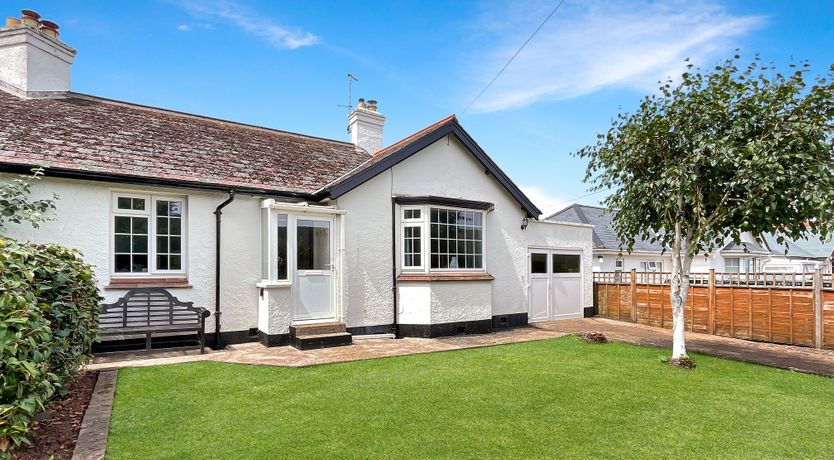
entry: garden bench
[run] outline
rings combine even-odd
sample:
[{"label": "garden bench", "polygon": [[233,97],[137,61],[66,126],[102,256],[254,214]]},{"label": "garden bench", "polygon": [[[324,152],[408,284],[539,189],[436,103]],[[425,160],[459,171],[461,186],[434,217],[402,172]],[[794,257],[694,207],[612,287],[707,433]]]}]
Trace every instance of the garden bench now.
[{"label": "garden bench", "polygon": [[198,334],[201,354],[205,351],[205,319],[210,316],[210,312],[203,308],[193,306],[193,302],[183,302],[179,300],[166,290],[161,288],[137,288],[129,291],[114,303],[102,305],[99,337],[106,336],[145,335],[146,341],[146,350],[151,350],[151,338],[154,333],[167,333],[194,332]]}]

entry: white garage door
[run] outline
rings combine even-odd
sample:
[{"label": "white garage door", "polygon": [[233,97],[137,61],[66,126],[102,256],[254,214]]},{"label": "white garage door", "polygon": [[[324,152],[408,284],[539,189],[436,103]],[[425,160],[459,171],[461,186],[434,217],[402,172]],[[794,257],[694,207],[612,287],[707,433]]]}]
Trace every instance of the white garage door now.
[{"label": "white garage door", "polygon": [[529,280],[529,290],[528,294],[529,304],[528,321],[532,322],[582,316],[582,287],[581,254],[557,249],[531,249],[528,256]]}]

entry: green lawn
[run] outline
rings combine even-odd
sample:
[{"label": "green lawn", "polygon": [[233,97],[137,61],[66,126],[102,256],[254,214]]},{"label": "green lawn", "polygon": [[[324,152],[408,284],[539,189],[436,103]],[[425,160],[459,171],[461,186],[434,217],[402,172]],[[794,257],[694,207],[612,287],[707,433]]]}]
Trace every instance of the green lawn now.
[{"label": "green lawn", "polygon": [[614,343],[603,345],[587,344],[572,336],[559,339],[493,347],[291,369],[205,362],[121,370],[119,376],[108,444],[108,458],[196,458],[516,458],[520,457],[665,458],[832,458],[834,454],[834,380],[698,355],[698,368],[690,372],[660,363],[665,350]]}]

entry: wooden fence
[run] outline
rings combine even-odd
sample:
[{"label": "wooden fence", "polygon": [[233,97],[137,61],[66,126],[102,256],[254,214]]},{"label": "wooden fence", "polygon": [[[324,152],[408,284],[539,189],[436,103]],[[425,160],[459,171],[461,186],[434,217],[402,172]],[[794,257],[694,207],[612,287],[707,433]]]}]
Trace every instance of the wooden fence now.
[{"label": "wooden fence", "polygon": [[[834,349],[834,291],[831,274],[763,273],[759,274],[711,273],[693,274],[685,310],[686,331],[698,332],[742,339]],[[672,329],[672,316],[670,298],[670,273],[644,273],[632,272],[594,272],[594,305],[599,316]]]}]

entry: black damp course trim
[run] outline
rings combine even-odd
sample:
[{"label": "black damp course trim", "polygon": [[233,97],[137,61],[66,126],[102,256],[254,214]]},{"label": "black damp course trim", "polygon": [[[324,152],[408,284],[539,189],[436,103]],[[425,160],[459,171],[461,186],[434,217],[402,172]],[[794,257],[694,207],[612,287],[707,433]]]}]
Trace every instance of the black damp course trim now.
[{"label": "black damp course trim", "polygon": [[44,176],[49,177],[92,181],[143,186],[165,187],[207,192],[217,192],[226,193],[230,190],[234,190],[238,194],[265,197],[275,197],[297,202],[306,201],[317,201],[314,195],[306,193],[261,189],[250,187],[243,187],[231,185],[205,183],[154,178],[130,175],[54,168],[38,165],[13,164],[0,162],[0,172],[19,174],[31,174],[33,169],[43,168]]},{"label": "black damp course trim", "polygon": [[486,334],[492,332],[492,319],[487,319],[483,320],[467,321],[425,325],[423,324],[410,325],[406,324],[398,324],[398,337],[408,337],[431,338],[469,334]]},{"label": "black damp course trim", "polygon": [[528,325],[528,312],[522,313],[515,313],[496,315],[492,316],[492,326],[493,330],[505,329],[519,327],[523,327]]},{"label": "black damp course trim", "polygon": [[[221,342],[225,348],[225,346],[244,343],[259,342],[259,334],[253,334],[248,330],[243,330],[241,331],[222,331],[220,334]],[[206,346],[216,350],[217,343],[215,333],[206,333]]]},{"label": "black damp course trim", "polygon": [[489,210],[494,208],[494,203],[478,201],[438,196],[396,196],[392,198],[395,203],[402,206],[415,205],[421,205],[448,206],[462,208],[481,210]]},{"label": "black damp course trim", "polygon": [[396,334],[397,330],[395,324],[385,324],[383,325],[362,326],[354,327],[347,327],[346,330],[353,335],[364,335],[387,334]]},{"label": "black damp course trim", "polygon": [[290,334],[275,334],[271,335],[266,333],[262,331],[258,331],[258,340],[260,344],[266,347],[288,346],[290,343]]},{"label": "black damp course trim", "polygon": [[341,196],[420,151],[449,134],[453,135],[472,153],[485,169],[486,173],[493,176],[521,206],[526,212],[528,217],[537,218],[542,212],[532,202],[465,131],[455,119],[420,137],[398,151],[384,158],[365,169],[328,188],[329,196],[334,199]]},{"label": "black damp course trim", "polygon": [[588,318],[596,316],[596,307],[584,307],[583,312],[583,317]]}]

